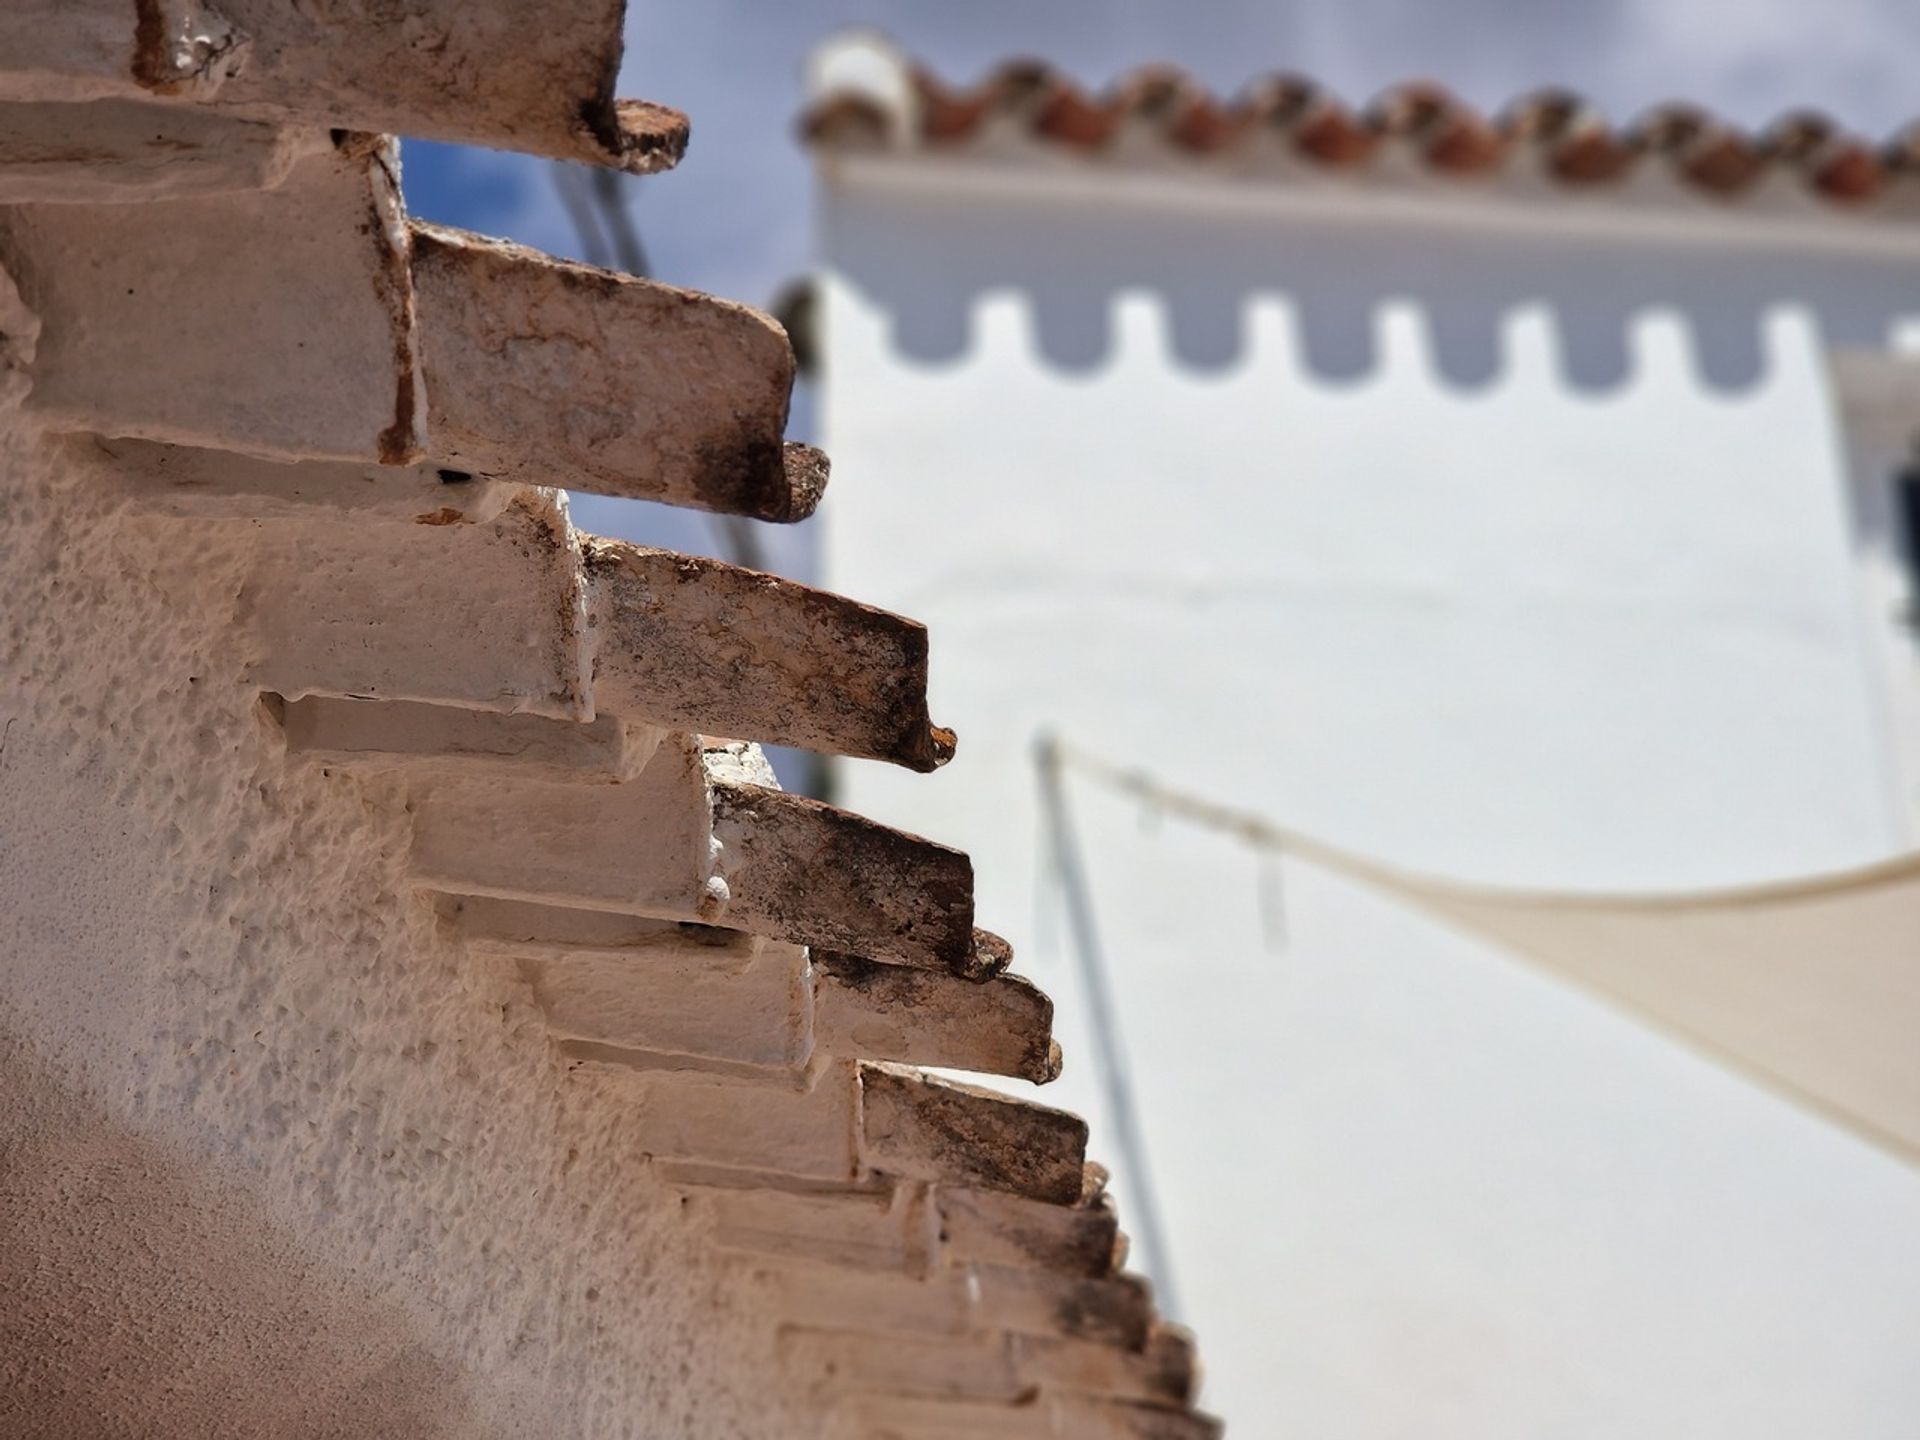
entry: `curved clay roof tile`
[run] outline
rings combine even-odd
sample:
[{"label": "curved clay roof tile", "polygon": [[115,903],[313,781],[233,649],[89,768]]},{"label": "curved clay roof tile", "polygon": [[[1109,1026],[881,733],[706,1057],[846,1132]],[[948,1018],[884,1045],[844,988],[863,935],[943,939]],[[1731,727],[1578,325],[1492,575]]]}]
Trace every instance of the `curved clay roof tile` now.
[{"label": "curved clay roof tile", "polygon": [[1393,87],[1377,98],[1366,114],[1368,123],[1381,134],[1407,139],[1418,148],[1423,159],[1433,168],[1455,174],[1481,174],[1498,167],[1506,149],[1503,138],[1483,116],[1434,83],[1421,81]]},{"label": "curved clay roof tile", "polygon": [[1633,142],[1640,148],[1666,156],[1681,175],[1697,187],[1723,198],[1733,197],[1757,181],[1768,159],[1762,148],[1737,131],[1692,105],[1668,104],[1649,112],[1633,129]]},{"label": "curved clay roof tile", "polygon": [[1378,148],[1379,134],[1343,105],[1329,100],[1315,105],[1295,130],[1295,144],[1300,151],[1325,164],[1338,168],[1357,168],[1369,161]]},{"label": "curved clay roof tile", "polygon": [[1672,101],[1644,112],[1627,131],[1629,142],[1652,153],[1669,154],[1693,142],[1713,124],[1711,117],[1695,106]]},{"label": "curved clay roof tile", "polygon": [[1873,150],[1860,142],[1848,139],[1837,142],[1811,167],[1809,177],[1816,190],[1831,199],[1844,203],[1864,203],[1877,197],[1884,189],[1889,178],[1887,170]]},{"label": "curved clay roof tile", "polygon": [[1557,179],[1572,185],[1607,183],[1623,178],[1638,159],[1639,152],[1608,127],[1596,124],[1593,128],[1580,130],[1552,144],[1547,150],[1547,166]]},{"label": "curved clay roof tile", "polygon": [[1551,86],[1518,97],[1501,112],[1495,123],[1512,140],[1535,142],[1557,141],[1592,123],[1596,117],[1584,98],[1573,92]]},{"label": "curved clay roof tile", "polygon": [[1286,129],[1297,124],[1322,97],[1321,89],[1311,80],[1291,72],[1277,72],[1256,78],[1246,86],[1235,106],[1256,123]]},{"label": "curved clay roof tile", "polygon": [[1796,110],[1782,115],[1767,128],[1761,140],[1771,155],[1795,163],[1808,161],[1819,151],[1831,145],[1840,135],[1838,128],[1828,116],[1814,110]]},{"label": "curved clay roof tile", "polygon": [[1124,115],[1157,128],[1168,143],[1193,153],[1212,153],[1228,147],[1246,129],[1246,117],[1225,106],[1183,70],[1165,65],[1136,69],[1115,88],[1108,102]]},{"label": "curved clay roof tile", "polygon": [[1916,121],[1889,139],[1879,152],[1880,161],[1893,177],[1920,177],[1920,121]]},{"label": "curved clay roof tile", "polygon": [[1303,76],[1278,71],[1249,83],[1234,107],[1248,129],[1265,129],[1286,138],[1297,152],[1310,159],[1335,168],[1352,168],[1367,162],[1377,147],[1379,136],[1340,101]]},{"label": "curved clay roof tile", "polygon": [[833,142],[838,143],[871,144],[883,141],[888,131],[889,114],[886,108],[869,96],[848,93],[828,97],[823,103],[810,109],[801,119],[801,135],[808,143]]},{"label": "curved clay roof tile", "polygon": [[1382,134],[1414,138],[1450,113],[1460,108],[1459,103],[1446,89],[1430,81],[1410,81],[1389,88],[1378,95],[1365,111],[1366,122]]},{"label": "curved clay roof tile", "polygon": [[1814,111],[1793,111],[1771,125],[1762,140],[1772,158],[1796,168],[1819,193],[1840,203],[1863,203],[1876,197],[1884,189],[1888,176],[1886,168],[1871,148],[1841,131],[1829,117]]},{"label": "curved clay roof tile", "polygon": [[1000,115],[1022,122],[1031,133],[1079,147],[1097,146],[1105,141],[1113,127],[1112,118],[1063,72],[1040,60],[1017,59],[1002,64],[972,91],[957,95],[929,76],[921,85],[926,104],[924,127],[931,138],[966,139],[977,133],[991,116]]},{"label": "curved clay roof tile", "polygon": [[1377,129],[1337,99],[1323,92],[1317,92],[1308,99],[1290,128],[1295,148],[1303,155],[1333,168],[1352,169],[1365,165],[1377,151],[1381,137]]},{"label": "curved clay roof tile", "polygon": [[1505,157],[1508,144],[1487,120],[1476,113],[1463,108],[1437,122],[1432,138],[1426,144],[1425,155],[1429,164],[1438,169],[1460,175],[1483,174],[1497,169]]},{"label": "curved clay roof tile", "polygon": [[1551,175],[1570,185],[1595,184],[1619,179],[1631,166],[1637,153],[1583,97],[1561,88],[1544,89],[1515,101],[1498,117],[1497,127],[1513,143],[1532,146]]},{"label": "curved clay roof tile", "polygon": [[922,137],[931,142],[948,142],[966,139],[976,131],[985,117],[990,100],[989,88],[984,86],[966,95],[950,90],[929,70],[917,67],[912,76],[920,105]]},{"label": "curved clay roof tile", "polygon": [[1120,126],[1120,111],[1091,98],[1074,84],[1062,82],[1051,89],[1036,106],[1030,124],[1034,132],[1082,148],[1098,148],[1110,141]]},{"label": "curved clay roof tile", "polygon": [[[1920,123],[1876,149],[1819,114],[1793,111],[1757,138],[1695,106],[1675,103],[1651,109],[1630,127],[1615,127],[1578,94],[1554,87],[1522,97],[1493,119],[1428,80],[1391,87],[1360,115],[1305,77],[1282,72],[1257,79],[1231,103],[1221,100],[1176,66],[1143,66],[1097,97],[1045,62],[1017,59],[969,90],[951,89],[925,69],[915,68],[923,140],[937,144],[971,139],[997,114],[1036,137],[1082,151],[1101,150],[1130,122],[1150,127],[1169,147],[1197,156],[1217,155],[1249,142],[1256,131],[1276,135],[1303,157],[1330,169],[1355,170],[1373,161],[1383,140],[1400,140],[1429,169],[1455,175],[1491,174],[1516,152],[1530,152],[1550,177],[1571,187],[1619,181],[1646,155],[1660,155],[1681,183],[1727,200],[1747,192],[1772,169],[1790,169],[1815,194],[1842,205],[1862,204],[1909,177],[1920,176]],[[828,95],[807,116],[804,133],[815,142],[864,144],[883,128],[874,102]]]},{"label": "curved clay roof tile", "polygon": [[1176,67],[1156,65],[1140,67],[1128,73],[1110,91],[1107,102],[1114,108],[1142,119],[1166,120],[1194,99],[1203,98],[1206,92],[1184,71]]},{"label": "curved clay roof tile", "polygon": [[998,66],[977,88],[986,97],[990,109],[1008,113],[1034,112],[1042,108],[1061,92],[1077,89],[1072,77],[1044,62],[1031,59],[1019,59]]},{"label": "curved clay roof tile", "polygon": [[1746,189],[1759,179],[1766,165],[1766,157],[1762,149],[1736,130],[1716,125],[1675,157],[1685,176],[1697,186],[1722,196],[1732,196]]},{"label": "curved clay roof tile", "polygon": [[1169,125],[1167,133],[1170,141],[1181,148],[1202,154],[1219,152],[1228,148],[1244,134],[1251,124],[1251,116],[1243,110],[1221,106],[1209,96],[1202,95],[1188,101]]}]

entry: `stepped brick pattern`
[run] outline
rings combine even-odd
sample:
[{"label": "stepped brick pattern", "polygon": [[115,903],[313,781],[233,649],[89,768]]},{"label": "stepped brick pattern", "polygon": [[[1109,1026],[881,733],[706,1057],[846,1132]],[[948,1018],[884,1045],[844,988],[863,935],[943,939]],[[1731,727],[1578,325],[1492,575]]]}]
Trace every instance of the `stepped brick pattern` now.
[{"label": "stepped brick pattern", "polygon": [[[226,535],[236,597],[225,637],[287,769],[332,787],[384,784],[404,798],[404,872],[422,923],[470,962],[513,972],[543,1019],[549,1064],[652,1159],[690,1244],[707,1245],[780,1362],[753,1383],[787,1387],[824,1438],[1125,1437],[1180,1440],[1220,1433],[1194,1406],[1198,1372],[1190,1337],[1155,1314],[1076,1116],[927,1073],[927,1066],[1046,1082],[1060,1071],[1049,999],[1009,970],[1010,946],[976,926],[967,856],[779,788],[755,741],[933,771],[956,745],[927,715],[927,633],[914,621],[761,573],[576,532],[562,490],[640,497],[764,520],[802,519],[822,499],[826,459],[784,439],[793,354],[778,325],[748,307],[408,219],[394,131],[641,172],[671,167],[686,146],[686,120],[665,107],[613,98],[623,21],[621,0],[429,0],[317,6],[290,0],[27,0],[0,13],[0,425],[163,536]],[[607,1415],[592,1433],[631,1433]]]}]

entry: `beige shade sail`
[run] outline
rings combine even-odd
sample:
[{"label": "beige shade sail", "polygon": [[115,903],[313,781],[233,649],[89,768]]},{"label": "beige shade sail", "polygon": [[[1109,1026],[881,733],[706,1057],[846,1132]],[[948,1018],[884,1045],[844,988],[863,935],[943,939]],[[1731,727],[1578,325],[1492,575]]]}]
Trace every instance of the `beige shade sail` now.
[{"label": "beige shade sail", "polygon": [[1580,896],[1480,890],[1400,876],[1371,866],[1342,866],[1470,932],[1489,938],[1913,1160],[1920,1161],[1920,855],[1809,880],[1699,893],[1644,896]]},{"label": "beige shade sail", "polygon": [[1920,854],[1809,879],[1699,892],[1642,895],[1557,893],[1467,886],[1397,870],[1246,814],[1172,791],[1146,776],[1062,747],[1064,758],[1079,770],[1160,809],[1348,875],[1503,947],[1914,1162],[1920,1162]]}]

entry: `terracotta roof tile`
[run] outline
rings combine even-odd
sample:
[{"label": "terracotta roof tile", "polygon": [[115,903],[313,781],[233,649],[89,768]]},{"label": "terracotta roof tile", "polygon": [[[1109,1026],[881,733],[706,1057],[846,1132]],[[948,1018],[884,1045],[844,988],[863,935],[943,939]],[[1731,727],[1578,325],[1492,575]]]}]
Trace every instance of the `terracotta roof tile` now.
[{"label": "terracotta roof tile", "polygon": [[1248,156],[1277,140],[1286,151],[1322,169],[1357,172],[1395,149],[1442,178],[1491,177],[1526,165],[1570,189],[1591,189],[1625,180],[1648,164],[1658,164],[1686,187],[1717,200],[1738,200],[1778,173],[1797,178],[1810,195],[1840,208],[1859,210],[1920,175],[1920,123],[1879,145],[1845,131],[1824,115],[1796,110],[1757,135],[1689,104],[1660,105],[1627,125],[1614,123],[1576,93],[1551,88],[1523,97],[1495,116],[1484,113],[1430,80],[1392,86],[1359,112],[1301,75],[1279,73],[1258,78],[1231,100],[1218,96],[1177,67],[1151,64],[1096,92],[1042,61],[1020,60],[1001,65],[976,85],[956,87],[917,63],[908,68],[910,105],[892,107],[868,95],[829,89],[806,113],[802,130],[810,143],[826,148],[950,149],[1009,132],[1066,152],[1092,155],[1109,150],[1125,131],[1155,138],[1172,154],[1203,160]]}]

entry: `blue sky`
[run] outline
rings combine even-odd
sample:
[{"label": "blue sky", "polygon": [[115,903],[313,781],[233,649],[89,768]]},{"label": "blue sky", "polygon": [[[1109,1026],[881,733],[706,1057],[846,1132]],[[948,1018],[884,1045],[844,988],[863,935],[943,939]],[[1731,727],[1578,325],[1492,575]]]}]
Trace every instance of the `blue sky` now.
[{"label": "blue sky", "polygon": [[[660,277],[761,303],[807,262],[809,173],[792,131],[802,101],[801,68],[809,48],[837,27],[861,23],[884,29],[951,79],[969,79],[1008,55],[1044,56],[1095,85],[1142,61],[1176,61],[1226,93],[1263,70],[1302,70],[1357,101],[1400,79],[1432,77],[1488,109],[1544,83],[1570,84],[1622,119],[1662,99],[1688,98],[1751,125],[1798,105],[1813,105],[1872,135],[1886,135],[1920,112],[1920,0],[1316,0],[1292,4],[1215,0],[912,0],[859,4],[837,0],[709,0],[668,11],[651,0],[636,0],[630,12],[621,92],[673,103],[693,116],[693,145],[680,171],[633,183],[635,206]],[[408,150],[408,195],[417,213],[562,250],[574,244],[543,161],[417,144]]]},{"label": "blue sky", "polygon": [[[1810,105],[1875,138],[1891,134],[1920,112],[1920,0],[1298,0],[1294,3],[1200,0],[702,0],[669,9],[653,0],[630,0],[620,94],[671,103],[692,115],[692,147],[679,170],[623,183],[658,278],[762,305],[810,264],[810,169],[794,134],[806,54],[834,30],[857,25],[883,30],[951,81],[968,81],[1007,57],[1043,57],[1095,87],[1144,62],[1177,62],[1223,94],[1268,71],[1303,71],[1356,104],[1401,79],[1432,78],[1487,110],[1548,83],[1575,88],[1620,120],[1660,101],[1685,98],[1752,127],[1790,109]],[[416,142],[404,150],[405,185],[413,213],[568,255],[582,255],[545,160]],[[651,504],[575,495],[574,516],[584,529],[681,550],[736,559],[709,517]],[[758,526],[768,568],[806,580],[817,579],[809,527]],[[788,784],[802,783],[799,760],[784,753],[774,757]],[[795,434],[808,432],[805,394],[796,397]]]},{"label": "blue sky", "polygon": [[[1887,136],[1920,112],[1920,0],[1307,0],[1296,4],[1217,0],[869,0],[705,0],[668,9],[652,0],[631,0],[621,94],[666,101],[691,113],[694,139],[686,161],[672,174],[624,182],[658,278],[763,305],[810,261],[809,168],[794,135],[805,55],[831,31],[854,24],[882,28],[950,80],[967,80],[1011,55],[1042,56],[1096,86],[1140,62],[1174,61],[1225,93],[1267,70],[1301,70],[1357,103],[1397,80],[1431,77],[1489,110],[1542,84],[1571,85],[1621,120],[1663,99],[1686,98],[1750,126],[1802,105],[1822,109],[1865,134]],[[579,253],[547,161],[417,142],[405,148],[406,191],[414,213],[566,254]],[[578,500],[575,513],[589,528],[715,554],[715,537],[704,521],[631,504]],[[772,566],[805,573],[802,537],[772,537]]]}]

